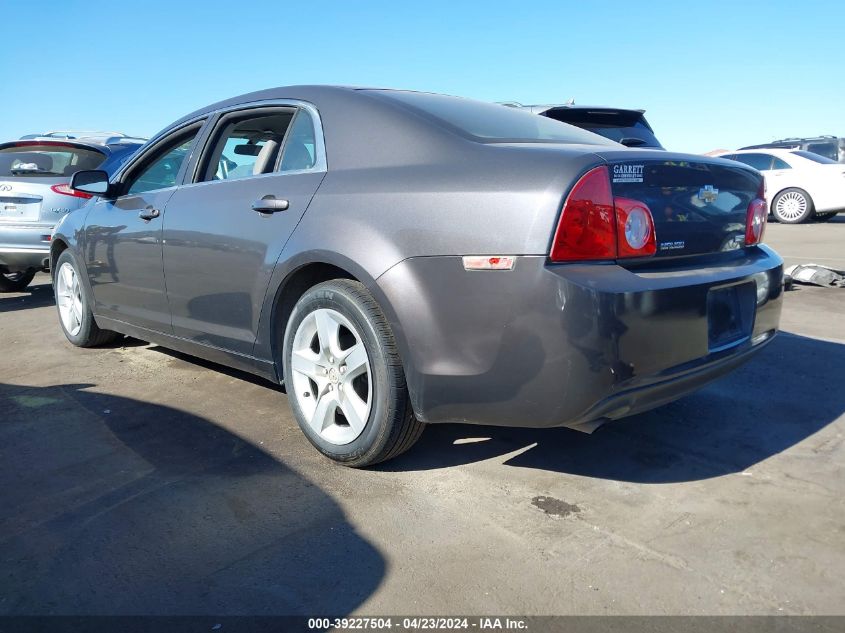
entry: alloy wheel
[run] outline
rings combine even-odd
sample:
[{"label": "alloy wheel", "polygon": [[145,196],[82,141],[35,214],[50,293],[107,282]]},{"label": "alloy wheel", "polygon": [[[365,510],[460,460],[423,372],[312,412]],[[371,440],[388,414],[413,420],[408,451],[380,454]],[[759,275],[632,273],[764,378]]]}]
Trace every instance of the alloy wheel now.
[{"label": "alloy wheel", "polygon": [[290,364],[293,384],[291,390],[308,424],[318,435],[331,444],[342,445],[352,442],[364,431],[372,406],[372,383],[369,357],[360,335],[351,321],[336,310],[320,307],[308,314],[297,327],[292,346]]},{"label": "alloy wheel", "polygon": [[64,262],[56,274],[56,293],[59,312],[62,323],[67,332],[72,336],[76,336],[80,331],[82,324],[83,306],[80,282],[75,270],[71,264]]}]

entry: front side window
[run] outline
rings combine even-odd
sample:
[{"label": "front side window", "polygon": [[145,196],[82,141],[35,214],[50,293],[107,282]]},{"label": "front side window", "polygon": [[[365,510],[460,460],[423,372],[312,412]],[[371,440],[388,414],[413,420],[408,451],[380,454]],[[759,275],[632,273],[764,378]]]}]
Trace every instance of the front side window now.
[{"label": "front side window", "polygon": [[261,109],[248,114],[238,114],[229,116],[221,122],[210,151],[205,159],[199,181],[233,180],[272,172],[275,168],[287,131],[293,117],[293,110],[289,108],[273,110]]},{"label": "front side window", "polygon": [[761,171],[771,170],[772,156],[764,154],[749,153],[751,154],[737,154],[735,160]]},{"label": "front side window", "polygon": [[201,127],[199,125],[184,134],[178,136],[172,141],[167,143],[157,151],[151,161],[146,163],[139,172],[131,176],[127,184],[126,195],[136,195],[149,191],[167,188],[175,186],[178,173],[189,154],[195,139]]}]

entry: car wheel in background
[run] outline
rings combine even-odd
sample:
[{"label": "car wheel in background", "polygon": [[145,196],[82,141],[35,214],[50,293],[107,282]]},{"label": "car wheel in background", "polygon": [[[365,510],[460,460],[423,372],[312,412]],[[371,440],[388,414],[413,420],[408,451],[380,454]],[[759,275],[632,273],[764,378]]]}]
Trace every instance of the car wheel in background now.
[{"label": "car wheel in background", "polygon": [[826,213],[815,213],[813,220],[820,222],[825,222],[829,221],[835,217],[839,212],[828,212]]},{"label": "car wheel in background", "polygon": [[20,292],[24,290],[33,279],[36,273],[35,271],[20,271],[12,273],[4,273],[0,274],[0,292]]},{"label": "car wheel in background", "polygon": [[796,224],[805,222],[813,216],[813,202],[809,195],[803,190],[796,188],[789,188],[782,191],[774,198],[772,206],[772,212],[775,218],[778,222],[790,224]]},{"label": "car wheel in background", "polygon": [[286,391],[297,422],[308,439],[319,451],[336,462],[353,467],[368,466],[394,457],[410,448],[421,435],[424,425],[414,417],[406,385],[403,367],[391,329],[381,309],[364,285],[356,281],[339,279],[321,283],[308,290],[295,305],[286,327],[282,353]]},{"label": "car wheel in background", "polygon": [[107,343],[119,337],[118,333],[112,331],[100,329],[94,319],[91,307],[91,303],[79,274],[79,268],[69,250],[64,250],[57,259],[53,276],[53,284],[60,324],[67,339],[74,345],[81,347],[91,347]]}]

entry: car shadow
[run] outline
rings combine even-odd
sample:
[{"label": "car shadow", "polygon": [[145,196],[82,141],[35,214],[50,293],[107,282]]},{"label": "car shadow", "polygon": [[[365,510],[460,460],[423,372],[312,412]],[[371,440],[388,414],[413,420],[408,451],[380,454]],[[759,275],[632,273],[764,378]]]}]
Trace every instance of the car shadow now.
[{"label": "car shadow", "polygon": [[173,408],[95,392],[92,385],[66,384],[43,388],[0,384],[0,482],[0,575],[3,586],[0,615],[200,615],[281,615],[348,614],[364,602],[381,582],[387,566],[381,554],[349,524],[339,506],[328,494],[261,448],[206,419]]},{"label": "car shadow", "polygon": [[52,285],[48,279],[45,283],[35,283],[29,285],[22,293],[15,293],[8,295],[4,294],[0,295],[0,313],[29,309],[39,308],[51,305],[55,305],[55,302]]},{"label": "car shadow", "polygon": [[387,471],[409,471],[435,469],[497,458],[510,466],[637,483],[667,483],[699,480],[743,471],[809,437],[845,413],[845,394],[834,377],[845,375],[845,345],[783,333],[749,363],[698,392],[653,411],[608,423],[590,435],[567,429],[538,429],[435,425],[429,426],[418,444],[408,453],[377,468]]}]

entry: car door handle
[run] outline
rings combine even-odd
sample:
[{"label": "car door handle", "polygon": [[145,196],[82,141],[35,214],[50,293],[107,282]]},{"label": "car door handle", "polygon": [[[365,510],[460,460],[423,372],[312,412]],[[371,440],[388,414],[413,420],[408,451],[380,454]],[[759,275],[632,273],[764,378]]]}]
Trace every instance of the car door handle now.
[{"label": "car door handle", "polygon": [[150,206],[139,212],[139,218],[147,221],[151,220],[160,216],[160,211],[157,209]]},{"label": "car door handle", "polygon": [[265,195],[260,199],[253,202],[251,208],[260,213],[271,213],[288,210],[289,206],[289,200],[279,199],[272,195]]}]

